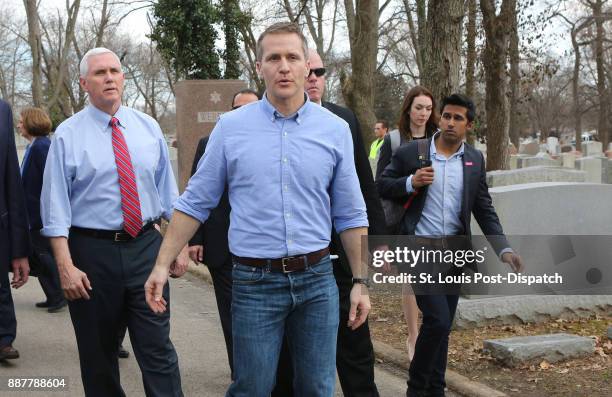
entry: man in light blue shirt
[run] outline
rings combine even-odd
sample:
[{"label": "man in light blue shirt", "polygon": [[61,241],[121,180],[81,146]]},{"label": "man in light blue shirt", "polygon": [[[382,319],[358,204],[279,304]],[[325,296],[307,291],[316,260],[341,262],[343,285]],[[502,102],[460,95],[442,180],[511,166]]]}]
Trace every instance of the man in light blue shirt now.
[{"label": "man in light blue shirt", "polygon": [[[142,372],[146,396],[182,396],[177,356],[169,337],[169,311],[161,316],[154,315],[145,305],[143,285],[152,267],[161,242],[158,224],[160,218],[170,219],[172,204],[178,193],[169,160],[167,146],[160,127],[150,116],[121,105],[124,77],[118,57],[105,47],[87,51],[80,65],[80,85],[89,94],[90,105],[65,121],[58,127],[51,144],[44,173],[41,202],[42,234],[49,237],[59,270],[62,288],[67,299],[78,345],[82,380],[86,396],[125,396],[120,384],[117,356],[120,329],[127,323],[134,350]],[[188,260],[185,248],[170,270],[176,277],[184,273]],[[162,294],[168,300],[170,291],[166,288]]]},{"label": "man in light blue shirt", "polygon": [[[155,313],[165,312],[167,305],[160,293],[167,280],[168,266],[179,250],[216,206],[227,182],[231,208],[229,236],[229,245],[234,260],[232,310],[234,353],[234,380],[226,395],[234,397],[268,397],[272,391],[283,336],[286,332],[294,363],[297,395],[328,397],[333,395],[335,383],[335,362],[338,321],[338,291],[334,278],[328,248],[333,224],[340,234],[355,278],[363,277],[366,271],[361,265],[361,237],[367,234],[367,215],[354,164],[352,140],[347,123],[322,107],[310,103],[304,92],[304,82],[309,70],[306,41],[298,26],[288,23],[278,23],[266,29],[257,42],[257,67],[267,86],[263,99],[222,116],[213,131],[205,153],[185,192],[176,202],[175,211],[155,266],[146,286],[147,302]],[[348,325],[357,328],[367,317],[370,305],[365,285],[355,284],[351,293],[351,309]]]}]

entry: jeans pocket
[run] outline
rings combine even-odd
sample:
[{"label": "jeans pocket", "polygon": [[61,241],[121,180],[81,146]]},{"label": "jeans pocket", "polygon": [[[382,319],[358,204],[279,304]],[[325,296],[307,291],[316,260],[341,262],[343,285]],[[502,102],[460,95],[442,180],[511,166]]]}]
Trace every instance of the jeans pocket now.
[{"label": "jeans pocket", "polygon": [[234,263],[232,271],[232,282],[235,284],[254,284],[260,281],[264,278],[264,269],[262,268],[255,267],[243,265],[238,263]]},{"label": "jeans pocket", "polygon": [[328,275],[333,274],[333,268],[331,260],[329,256],[325,257],[321,261],[314,265],[309,267],[307,271],[313,274],[322,276],[324,275]]}]

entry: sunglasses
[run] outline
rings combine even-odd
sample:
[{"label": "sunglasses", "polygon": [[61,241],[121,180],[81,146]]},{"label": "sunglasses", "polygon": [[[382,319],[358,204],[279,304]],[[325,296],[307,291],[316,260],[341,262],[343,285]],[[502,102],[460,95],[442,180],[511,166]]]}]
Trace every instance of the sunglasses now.
[{"label": "sunglasses", "polygon": [[326,71],[326,69],[324,68],[317,68],[313,69],[310,69],[308,76],[307,76],[308,78],[314,73],[316,77],[320,77],[324,75]]}]

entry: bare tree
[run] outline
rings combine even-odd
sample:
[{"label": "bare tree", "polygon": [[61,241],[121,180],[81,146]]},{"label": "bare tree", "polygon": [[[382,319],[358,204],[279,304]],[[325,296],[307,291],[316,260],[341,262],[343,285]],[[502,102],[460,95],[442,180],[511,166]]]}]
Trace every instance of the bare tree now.
[{"label": "bare tree", "polygon": [[593,23],[593,17],[583,17],[575,22],[571,21],[562,14],[558,12],[554,16],[561,18],[570,26],[570,33],[572,46],[574,54],[574,58],[572,78],[572,98],[573,108],[572,112],[574,116],[574,126],[575,134],[576,150],[580,150],[580,144],[582,137],[582,117],[583,111],[580,99],[580,79],[581,57],[581,47],[589,43],[590,42],[580,42],[578,38],[579,35],[582,31]]},{"label": "bare tree", "polygon": [[41,34],[39,20],[37,0],[24,0],[24,4],[26,12],[28,29],[28,42],[31,50],[32,62],[32,81],[31,85],[32,89],[32,97],[34,105],[41,108],[44,104],[42,79],[41,60],[42,49]]},{"label": "bare tree", "polygon": [[508,54],[510,66],[509,104],[509,136],[512,143],[518,151],[519,145],[520,130],[519,121],[520,73],[519,31],[518,33],[518,6],[511,10],[512,23],[510,26],[510,33]]},{"label": "bare tree", "polygon": [[552,59],[544,59],[543,62],[534,66],[526,83],[525,96],[528,102],[526,107],[533,129],[541,132],[541,138],[545,139],[548,135],[550,131],[559,131],[568,127],[572,124],[571,120],[573,119],[571,114],[572,102],[568,91],[572,78],[572,74],[570,68],[560,69],[559,63]]},{"label": "bare tree", "polygon": [[417,66],[418,74],[421,75],[423,68],[423,56],[422,52],[424,47],[422,41],[424,38],[424,30],[425,22],[424,24],[425,14],[425,0],[417,0],[416,3],[417,25],[415,27],[412,7],[409,0],[403,0],[402,2],[407,18],[410,38],[413,48],[414,48],[415,60]]},{"label": "bare tree", "polygon": [[424,29],[425,37],[422,42],[424,46],[422,50],[423,60],[421,79],[422,84],[430,88],[434,96],[438,100],[458,90],[460,83],[462,32],[462,28],[464,13],[464,0],[429,0],[427,12],[427,22]]},{"label": "bare tree", "polygon": [[[374,125],[376,118],[374,112],[374,78],[377,62],[378,22],[379,14],[378,1],[368,0],[357,1],[356,5],[352,0],[344,0],[351,55],[351,64],[352,68],[350,76],[346,70],[341,73],[342,92],[346,105],[355,112],[360,123],[363,127],[361,131],[369,131],[369,127]],[[365,134],[364,141],[370,141],[369,134]]]},{"label": "bare tree", "polygon": [[475,94],[475,72],[477,56],[476,46],[477,26],[476,28],[477,8],[476,0],[467,0],[468,16],[466,42],[467,40],[466,67],[466,88],[465,92],[468,97],[473,98]]},{"label": "bare tree", "polygon": [[126,77],[129,83],[133,84],[138,96],[131,97],[133,102],[144,101],[143,111],[155,119],[159,120],[164,117],[169,107],[170,103],[174,98],[170,88],[171,82],[168,78],[168,75],[160,55],[155,49],[151,41],[137,45],[125,44],[130,46],[127,50],[128,54],[122,65],[127,69]]},{"label": "bare tree", "polygon": [[507,98],[506,64],[508,52],[509,37],[511,29],[509,29],[515,21],[516,0],[502,0],[500,14],[496,14],[495,0],[480,0],[481,9],[486,39],[486,43],[483,55],[483,63],[486,79],[486,102],[487,170],[508,169],[508,138],[509,116]]},{"label": "bare tree", "polygon": [[[473,98],[475,97],[475,73],[477,57],[476,45],[477,29],[476,21],[477,17],[477,5],[476,0],[467,0],[467,14],[468,18],[467,23],[467,32],[466,39],[467,43],[466,60],[466,85],[465,92],[468,97]],[[473,144],[475,139],[475,133],[472,129],[468,134],[467,139],[468,143]]]},{"label": "bare tree", "polygon": [[599,103],[598,135],[603,146],[603,150],[607,150],[608,143],[610,142],[610,135],[608,123],[608,113],[609,109],[608,96],[606,89],[606,77],[604,63],[604,42],[605,36],[603,7],[607,0],[586,0],[586,4],[590,7],[595,24],[596,30],[595,36],[593,44],[595,56],[597,75],[597,90]]}]

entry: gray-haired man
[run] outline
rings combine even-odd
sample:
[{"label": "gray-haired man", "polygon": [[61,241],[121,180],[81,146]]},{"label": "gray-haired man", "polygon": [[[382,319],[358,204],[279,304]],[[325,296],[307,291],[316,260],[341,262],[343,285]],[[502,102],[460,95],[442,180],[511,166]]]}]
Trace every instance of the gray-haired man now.
[{"label": "gray-haired man", "polygon": [[[45,169],[41,200],[42,234],[49,237],[59,270],[62,288],[67,299],[78,345],[82,380],[86,396],[124,396],[120,381],[117,355],[119,331],[122,324],[127,324],[136,357],[142,372],[146,396],[182,396],[177,354],[169,338],[169,312],[155,316],[145,305],[143,285],[152,267],[162,240],[157,225],[161,216],[169,220],[173,202],[178,193],[169,160],[167,146],[159,125],[150,116],[121,105],[124,77],[119,59],[112,51],[102,48],[96,48],[86,53],[81,63],[80,85],[89,95],[90,105],[65,121],[58,127],[50,148]],[[188,261],[186,249],[169,270],[176,275],[184,273]],[[168,301],[170,291],[166,288],[163,293]]]}]

